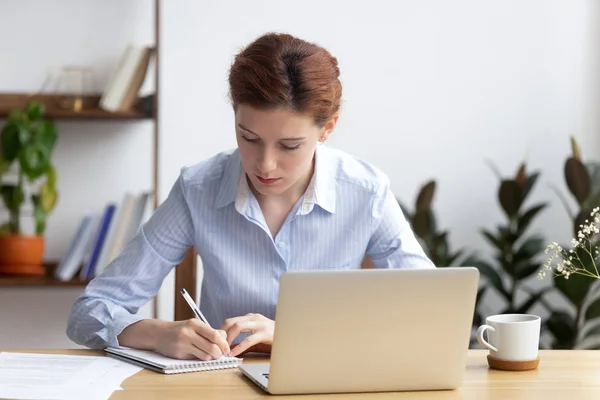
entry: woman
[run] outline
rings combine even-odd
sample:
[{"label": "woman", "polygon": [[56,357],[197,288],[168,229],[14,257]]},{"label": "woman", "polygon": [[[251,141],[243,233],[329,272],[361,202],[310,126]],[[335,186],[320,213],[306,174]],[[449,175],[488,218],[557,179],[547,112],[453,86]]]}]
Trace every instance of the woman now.
[{"label": "woman", "polygon": [[[236,56],[229,75],[230,94],[233,107],[238,148],[183,169],[167,198],[118,257],[86,287],[85,292],[73,304],[66,334],[74,341],[89,347],[124,346],[154,350],[170,357],[208,360],[225,354],[237,356],[247,351],[268,351],[272,342],[279,278],[287,270],[336,269],[358,269],[365,254],[369,254],[376,268],[434,268],[416,240],[391,191],[386,176],[369,164],[344,153],[321,146],[333,131],[338,121],[342,88],[336,59],[325,49],[286,34],[267,34],[257,39]],[[133,314],[158,292],[163,280],[191,246],[195,246],[203,262],[204,274],[200,306],[210,326],[197,319],[176,322],[142,318]]]}]

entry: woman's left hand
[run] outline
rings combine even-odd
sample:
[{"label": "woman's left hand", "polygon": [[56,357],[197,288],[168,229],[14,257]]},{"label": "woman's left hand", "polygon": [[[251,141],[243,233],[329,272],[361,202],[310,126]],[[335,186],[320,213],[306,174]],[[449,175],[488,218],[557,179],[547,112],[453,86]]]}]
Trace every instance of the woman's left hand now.
[{"label": "woman's left hand", "polygon": [[260,314],[246,314],[248,315],[228,319],[224,321],[223,325],[220,329],[226,332],[227,336],[227,340],[230,346],[237,336],[243,332],[251,332],[251,334],[233,348],[232,346],[229,356],[234,357],[243,353],[254,347],[263,352],[272,345],[275,325],[275,321],[271,320]]}]

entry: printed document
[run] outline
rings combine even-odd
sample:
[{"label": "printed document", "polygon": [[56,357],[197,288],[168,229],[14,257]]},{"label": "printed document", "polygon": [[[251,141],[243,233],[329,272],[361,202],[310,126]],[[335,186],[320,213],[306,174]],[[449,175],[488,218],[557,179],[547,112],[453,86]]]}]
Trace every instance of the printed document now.
[{"label": "printed document", "polygon": [[0,357],[0,398],[23,399],[74,399],[99,400],[108,399],[114,390],[120,390],[120,385],[125,379],[143,369],[108,357],[44,354],[1,352]]}]

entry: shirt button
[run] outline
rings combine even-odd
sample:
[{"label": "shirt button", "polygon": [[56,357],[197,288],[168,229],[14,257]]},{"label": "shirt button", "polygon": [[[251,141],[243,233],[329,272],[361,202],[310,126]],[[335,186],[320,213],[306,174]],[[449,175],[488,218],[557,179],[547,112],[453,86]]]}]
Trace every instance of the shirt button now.
[{"label": "shirt button", "polygon": [[278,243],[279,248],[280,247],[285,247],[285,242],[281,241]]}]

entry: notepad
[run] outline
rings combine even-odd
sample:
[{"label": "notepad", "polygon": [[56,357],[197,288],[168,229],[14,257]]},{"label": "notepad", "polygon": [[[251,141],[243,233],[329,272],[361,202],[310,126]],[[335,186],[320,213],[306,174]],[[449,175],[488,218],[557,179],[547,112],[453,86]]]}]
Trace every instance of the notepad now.
[{"label": "notepad", "polygon": [[166,374],[172,374],[233,368],[242,364],[242,358],[222,356],[218,359],[208,361],[194,360],[181,360],[167,357],[153,351],[134,349],[126,347],[117,348],[109,347],[105,349],[109,356],[138,365],[142,367]]}]

